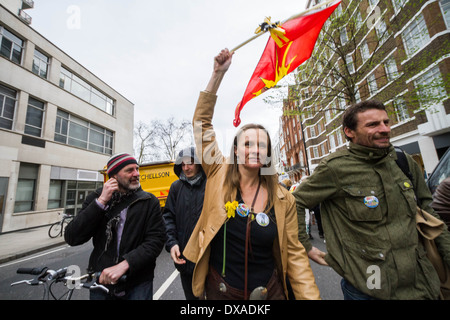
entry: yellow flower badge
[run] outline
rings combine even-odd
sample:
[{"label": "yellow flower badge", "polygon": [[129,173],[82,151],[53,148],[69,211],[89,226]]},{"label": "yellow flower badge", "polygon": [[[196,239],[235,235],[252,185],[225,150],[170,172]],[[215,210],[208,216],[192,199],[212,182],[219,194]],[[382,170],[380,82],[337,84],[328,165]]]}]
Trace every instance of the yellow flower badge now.
[{"label": "yellow flower badge", "polygon": [[225,208],[227,212],[227,216],[228,218],[235,217],[235,213],[236,209],[237,208],[239,203],[237,201],[229,202],[229,201],[225,204]]}]

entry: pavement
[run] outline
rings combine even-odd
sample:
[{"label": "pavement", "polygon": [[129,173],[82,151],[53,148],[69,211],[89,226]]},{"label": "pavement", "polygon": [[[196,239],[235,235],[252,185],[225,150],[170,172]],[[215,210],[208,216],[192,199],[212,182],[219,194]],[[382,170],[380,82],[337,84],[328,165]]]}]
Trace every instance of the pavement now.
[{"label": "pavement", "polygon": [[0,234],[0,264],[24,257],[41,251],[65,244],[64,238],[60,236],[56,238],[50,238],[48,234],[49,226],[44,226],[35,228]]}]

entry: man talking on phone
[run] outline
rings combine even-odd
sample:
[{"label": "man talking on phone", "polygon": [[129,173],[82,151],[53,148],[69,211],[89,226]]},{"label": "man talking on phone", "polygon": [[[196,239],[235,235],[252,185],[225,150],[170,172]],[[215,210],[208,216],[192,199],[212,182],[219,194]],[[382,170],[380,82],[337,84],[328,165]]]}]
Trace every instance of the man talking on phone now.
[{"label": "man talking on phone", "polygon": [[100,274],[97,282],[106,286],[110,289],[108,293],[98,290],[91,290],[89,299],[96,300],[122,299],[127,300],[151,300],[153,295],[153,279],[156,259],[161,252],[165,242],[165,231],[159,201],[155,196],[142,190],[139,180],[139,166],[135,158],[126,153],[121,153],[111,157],[107,164],[107,172],[109,179],[103,187],[88,195],[80,210],[74,219],[67,227],[65,233],[65,241],[72,246],[84,244],[92,238],[94,248],[90,256],[88,270]]}]

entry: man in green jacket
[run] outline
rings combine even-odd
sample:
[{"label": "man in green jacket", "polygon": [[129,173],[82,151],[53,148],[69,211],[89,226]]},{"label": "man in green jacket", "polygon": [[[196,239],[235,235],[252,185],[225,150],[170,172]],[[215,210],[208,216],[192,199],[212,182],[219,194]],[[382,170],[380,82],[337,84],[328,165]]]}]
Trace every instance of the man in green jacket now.
[{"label": "man in green jacket", "polygon": [[[347,109],[343,118],[343,131],[350,142],[347,149],[333,153],[321,162],[310,177],[298,187],[293,194],[295,196],[299,215],[299,239],[307,250],[310,258],[318,263],[331,266],[343,278],[341,284],[345,299],[435,299],[439,298],[440,280],[430,261],[426,258],[424,249],[418,238],[415,219],[417,203],[415,199],[414,187],[423,209],[437,216],[429,205],[432,201],[432,197],[426,185],[419,167],[411,157],[406,156],[414,181],[409,180],[396,163],[397,155],[390,141],[390,128],[389,119],[384,104],[373,100],[359,103]],[[322,222],[327,246],[327,254],[312,246],[308,239],[304,222],[305,209],[313,207],[321,203]],[[450,234],[447,229],[435,240],[445,263],[450,266]]]}]

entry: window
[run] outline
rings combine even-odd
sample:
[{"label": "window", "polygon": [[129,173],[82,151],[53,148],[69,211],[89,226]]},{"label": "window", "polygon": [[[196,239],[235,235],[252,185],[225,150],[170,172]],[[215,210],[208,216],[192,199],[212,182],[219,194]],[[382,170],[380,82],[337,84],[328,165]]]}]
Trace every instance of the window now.
[{"label": "window", "polygon": [[342,28],[340,32],[340,37],[341,45],[345,45],[348,41],[348,39],[347,32],[345,28]]},{"label": "window", "polygon": [[45,107],[43,102],[37,100],[31,97],[29,99],[26,117],[25,129],[25,133],[28,134],[39,137],[41,137],[43,124]]},{"label": "window", "polygon": [[325,117],[326,123],[329,123],[331,120],[331,112],[329,109],[325,111]]},{"label": "window", "polygon": [[346,62],[347,68],[350,74],[353,74],[355,71],[355,69],[352,56],[351,55],[347,55],[346,58]]},{"label": "window", "polygon": [[313,126],[311,126],[310,129],[310,137],[312,138],[316,137],[315,127]]},{"label": "window", "polygon": [[319,157],[319,153],[318,148],[319,147],[315,146],[313,148],[313,158],[317,158]]},{"label": "window", "polygon": [[0,128],[3,128],[11,130],[12,129],[16,103],[17,99],[17,93],[16,91],[0,85]]},{"label": "window", "polygon": [[19,176],[18,180],[16,196],[14,208],[14,213],[30,211],[34,210],[36,181],[37,181],[38,175],[39,166],[32,164],[21,163],[19,171]]},{"label": "window", "polygon": [[393,5],[395,9],[395,12],[398,13],[401,9],[402,8],[403,8],[405,4],[408,0],[392,0]]},{"label": "window", "polygon": [[357,103],[361,102],[361,99],[359,89],[356,89],[355,96],[355,100]]},{"label": "window", "polygon": [[450,27],[450,0],[441,0],[440,2],[442,9],[444,15],[443,15],[447,25],[447,29],[448,28]]},{"label": "window", "polygon": [[393,103],[397,121],[400,122],[402,122],[410,118],[406,104],[405,100],[401,97],[400,97],[393,101]]},{"label": "window", "polygon": [[389,38],[390,34],[388,30],[387,29],[386,24],[384,20],[380,20],[375,26],[376,33],[379,40],[379,46],[380,46]]},{"label": "window", "polygon": [[358,10],[356,14],[356,16],[355,21],[357,30],[361,29],[360,28],[363,24],[363,23],[360,11]]},{"label": "window", "polygon": [[408,55],[412,55],[424,46],[430,39],[427,27],[424,19],[422,13],[414,20],[412,20],[408,27],[404,31],[402,35],[405,43],[405,47]]},{"label": "window", "polygon": [[68,214],[76,214],[80,210],[85,199],[89,194],[97,189],[102,186],[102,183],[100,182],[72,181],[71,180],[62,182],[66,185],[65,205],[60,207],[65,207],[65,212]]},{"label": "window", "polygon": [[18,64],[21,64],[23,45],[23,40],[13,34],[4,28],[0,26],[0,54],[10,60]]},{"label": "window", "polygon": [[47,209],[51,209],[60,208],[62,207],[62,197],[63,185],[63,181],[59,180],[52,180],[51,179],[50,184]]},{"label": "window", "polygon": [[373,8],[378,4],[379,0],[369,0],[370,7]]},{"label": "window", "polygon": [[70,92],[80,98],[111,115],[114,115],[114,103],[112,99],[90,85],[85,81],[80,78],[65,68],[61,68],[60,81],[59,86],[64,89]]},{"label": "window", "polygon": [[390,58],[386,60],[385,64],[385,68],[386,74],[388,81],[392,81],[396,79],[398,76],[398,72],[397,65],[394,59],[395,58]]},{"label": "window", "polygon": [[336,133],[337,141],[338,145],[342,145],[344,142],[343,138],[342,133],[339,129]]},{"label": "window", "polygon": [[329,136],[329,139],[330,149],[335,149],[336,147],[335,139],[334,134],[333,134]]},{"label": "window", "polygon": [[443,80],[438,66],[435,66],[430,70],[423,75],[417,80],[415,81],[415,85],[418,89],[419,93],[418,94],[420,98],[420,102],[422,105],[426,105],[428,101],[435,101],[438,99],[447,97],[445,88],[443,84]]},{"label": "window", "polygon": [[362,62],[364,63],[369,59],[370,55],[369,48],[366,40],[364,40],[361,44],[360,50],[361,54]]},{"label": "window", "polygon": [[113,133],[110,131],[89,122],[81,119],[61,110],[58,110],[55,128],[55,141],[89,150],[112,155],[113,143]]},{"label": "window", "polygon": [[47,78],[48,69],[49,61],[49,57],[48,57],[39,51],[35,49],[34,56],[32,70],[32,72],[43,78]]},{"label": "window", "polygon": [[373,73],[372,74],[368,76],[367,81],[370,94],[372,96],[377,94],[377,90],[378,90],[376,81],[375,76]]}]

